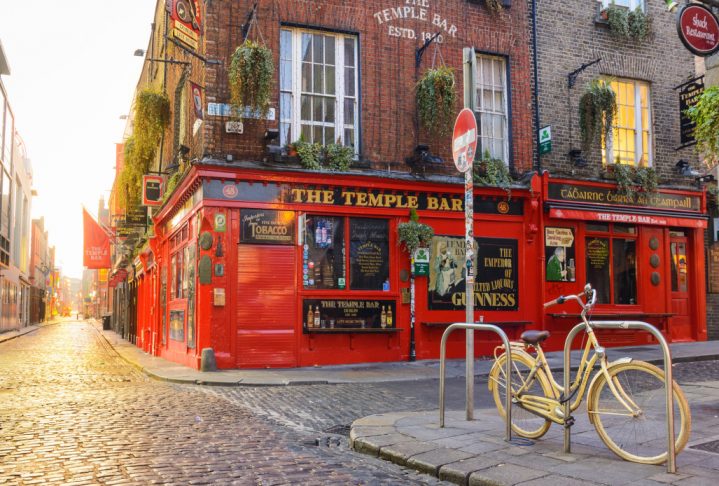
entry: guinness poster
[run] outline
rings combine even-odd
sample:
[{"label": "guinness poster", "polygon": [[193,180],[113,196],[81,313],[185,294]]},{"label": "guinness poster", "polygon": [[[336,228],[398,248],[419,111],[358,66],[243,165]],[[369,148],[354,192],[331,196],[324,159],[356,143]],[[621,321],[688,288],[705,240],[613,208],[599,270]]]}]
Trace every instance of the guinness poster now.
[{"label": "guinness poster", "polygon": [[[474,305],[477,310],[518,310],[518,241],[511,239],[489,238],[475,238],[475,259],[473,265],[477,269],[475,284]],[[465,306],[466,293],[464,264],[465,260],[464,238],[459,237],[439,236],[432,239],[431,252],[432,252],[428,293],[428,305],[430,310],[463,310]]]},{"label": "guinness poster", "polygon": [[295,238],[295,213],[291,211],[263,210],[255,209],[242,209],[240,212],[240,243],[266,245],[293,245]]}]

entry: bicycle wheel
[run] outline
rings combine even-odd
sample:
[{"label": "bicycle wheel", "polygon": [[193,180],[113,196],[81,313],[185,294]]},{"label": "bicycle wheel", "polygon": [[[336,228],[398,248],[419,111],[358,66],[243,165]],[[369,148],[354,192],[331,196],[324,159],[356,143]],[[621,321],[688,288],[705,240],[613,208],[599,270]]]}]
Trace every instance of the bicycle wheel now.
[{"label": "bicycle wheel", "polygon": [[[590,390],[587,406],[589,417],[601,439],[609,449],[623,459],[634,462],[648,464],[661,464],[667,460],[667,443],[665,375],[662,370],[646,362],[634,361],[612,366],[607,370],[617,389],[621,388],[631,402],[637,406],[633,413],[620,403],[608,385],[605,374],[598,375]],[[687,443],[691,427],[690,409],[681,388],[674,382],[673,394],[674,398],[674,413],[675,450],[678,454]]]},{"label": "bicycle wheel", "polygon": [[[514,403],[511,412],[512,430],[518,435],[526,438],[535,439],[544,435],[551,425],[550,421],[531,412]],[[505,364],[507,357],[506,353],[498,357],[489,375],[489,387],[492,392],[497,409],[501,417],[506,420],[505,406],[506,388]],[[511,389],[514,393],[526,382],[534,361],[530,356],[522,352],[512,351]],[[551,388],[543,372],[540,369],[525,390],[524,395],[551,397]]]}]

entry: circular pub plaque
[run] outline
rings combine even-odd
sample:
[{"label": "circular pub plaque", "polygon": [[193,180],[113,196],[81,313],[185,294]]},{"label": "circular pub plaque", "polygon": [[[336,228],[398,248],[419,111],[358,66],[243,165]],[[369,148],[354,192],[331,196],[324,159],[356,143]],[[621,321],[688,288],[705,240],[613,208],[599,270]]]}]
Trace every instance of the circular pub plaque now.
[{"label": "circular pub plaque", "polygon": [[719,50],[719,22],[712,12],[706,7],[698,4],[687,4],[680,12],[677,18],[677,29],[679,37],[688,50],[699,56],[708,56]]},{"label": "circular pub plaque", "polygon": [[659,247],[659,241],[657,237],[652,237],[649,242],[649,247],[653,250],[657,250]]},{"label": "circular pub plaque", "polygon": [[650,278],[652,285],[657,286],[661,283],[661,278],[659,273],[657,272],[653,272]]},{"label": "circular pub plaque", "polygon": [[650,265],[654,268],[658,268],[660,264],[660,259],[658,255],[656,254],[652,254],[650,258]]}]

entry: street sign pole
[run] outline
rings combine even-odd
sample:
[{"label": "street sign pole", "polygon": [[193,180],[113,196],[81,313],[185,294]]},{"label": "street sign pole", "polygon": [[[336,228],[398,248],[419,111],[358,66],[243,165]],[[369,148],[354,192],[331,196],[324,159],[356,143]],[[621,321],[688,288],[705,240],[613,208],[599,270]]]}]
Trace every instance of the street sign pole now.
[{"label": "street sign pole", "polygon": [[[465,323],[474,323],[474,290],[475,270],[472,264],[474,253],[473,215],[473,160],[476,153],[477,139],[477,126],[475,117],[472,110],[465,108],[459,114],[454,125],[452,148],[455,165],[460,172],[464,172],[465,198],[464,202],[465,212],[465,262],[464,266],[466,291],[465,296],[466,315]],[[474,408],[474,330],[466,329],[466,353],[465,357],[466,379],[466,420],[472,420]]]}]

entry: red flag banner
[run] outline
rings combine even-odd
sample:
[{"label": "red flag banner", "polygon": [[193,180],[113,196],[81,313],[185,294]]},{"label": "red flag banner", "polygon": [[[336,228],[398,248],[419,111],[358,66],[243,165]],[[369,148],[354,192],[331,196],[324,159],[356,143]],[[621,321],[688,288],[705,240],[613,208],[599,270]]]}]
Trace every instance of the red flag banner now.
[{"label": "red flag banner", "polygon": [[84,266],[90,269],[105,269],[111,267],[110,254],[110,244],[109,237],[106,233],[87,211],[83,207],[84,241]]}]

